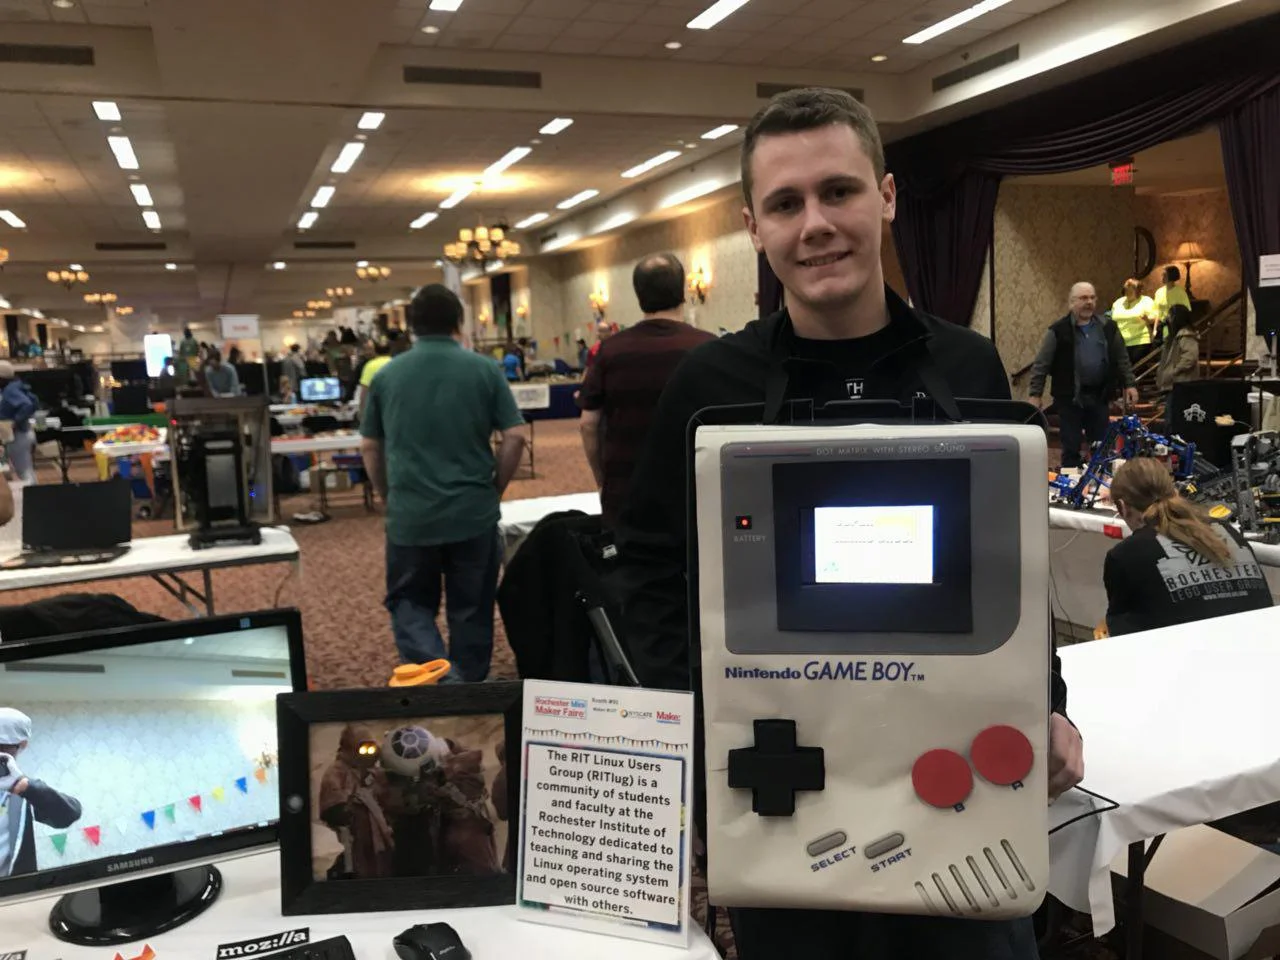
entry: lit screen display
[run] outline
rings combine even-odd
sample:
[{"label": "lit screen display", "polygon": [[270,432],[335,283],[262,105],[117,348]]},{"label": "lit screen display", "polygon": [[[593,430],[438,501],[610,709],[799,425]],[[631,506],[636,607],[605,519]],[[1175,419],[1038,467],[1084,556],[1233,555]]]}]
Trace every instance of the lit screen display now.
[{"label": "lit screen display", "polygon": [[896,505],[892,506],[817,507],[813,510],[815,582],[833,584],[928,584],[934,582],[934,507],[930,505]]}]

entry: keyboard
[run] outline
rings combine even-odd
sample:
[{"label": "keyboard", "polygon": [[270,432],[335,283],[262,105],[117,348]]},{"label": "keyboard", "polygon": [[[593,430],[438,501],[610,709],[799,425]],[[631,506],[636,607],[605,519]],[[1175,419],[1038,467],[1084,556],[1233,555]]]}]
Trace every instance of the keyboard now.
[{"label": "keyboard", "polygon": [[44,568],[92,564],[112,561],[128,552],[129,546],[120,546],[111,548],[26,552],[0,563],[0,569],[7,570]]}]

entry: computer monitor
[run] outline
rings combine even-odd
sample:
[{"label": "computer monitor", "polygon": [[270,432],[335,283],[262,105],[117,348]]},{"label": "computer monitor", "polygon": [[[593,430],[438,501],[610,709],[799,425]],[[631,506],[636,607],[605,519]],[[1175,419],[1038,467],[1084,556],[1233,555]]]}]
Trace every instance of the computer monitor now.
[{"label": "computer monitor", "polygon": [[300,385],[301,389],[301,401],[306,402],[338,402],[342,395],[341,381],[336,377],[303,378]]},{"label": "computer monitor", "polygon": [[244,390],[244,394],[248,396],[268,396],[267,368],[262,362],[242,362],[235,364],[238,377]]},{"label": "computer monitor", "polygon": [[210,861],[261,850],[277,844],[278,801],[275,695],[306,689],[300,614],[295,610],[280,610],[122,628],[0,645],[0,761],[27,780],[19,796],[0,772],[0,903],[65,891],[49,917],[53,933],[67,942],[96,946],[131,942],[170,930],[203,912],[217,898],[222,879]]}]

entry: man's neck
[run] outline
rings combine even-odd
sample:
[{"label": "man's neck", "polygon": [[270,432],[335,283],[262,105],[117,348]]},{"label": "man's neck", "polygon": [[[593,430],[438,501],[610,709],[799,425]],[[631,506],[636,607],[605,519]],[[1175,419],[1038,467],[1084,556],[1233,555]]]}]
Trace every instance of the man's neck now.
[{"label": "man's neck", "polygon": [[1093,316],[1092,314],[1082,316],[1076,315],[1075,318],[1075,322],[1080,326],[1087,325],[1092,320]]},{"label": "man's neck", "polygon": [[643,320],[665,320],[677,322],[684,322],[683,307],[679,307],[671,309],[646,313],[643,314]]},{"label": "man's neck", "polygon": [[889,318],[883,281],[871,279],[857,300],[826,310],[815,310],[797,300],[787,305],[795,335],[804,339],[823,340],[839,340],[866,337],[888,326]]}]

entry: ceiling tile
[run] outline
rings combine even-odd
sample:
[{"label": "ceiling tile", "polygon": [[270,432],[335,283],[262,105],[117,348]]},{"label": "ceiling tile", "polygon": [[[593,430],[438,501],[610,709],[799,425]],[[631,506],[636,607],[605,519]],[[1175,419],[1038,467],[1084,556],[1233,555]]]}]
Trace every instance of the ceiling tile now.
[{"label": "ceiling tile", "polygon": [[548,48],[548,52],[568,54],[590,55],[599,52],[599,45],[598,41],[576,38],[563,37],[555,39]]},{"label": "ceiling tile", "polygon": [[845,0],[809,0],[793,12],[797,16],[830,21],[848,14],[853,10],[855,5]]},{"label": "ceiling tile", "polygon": [[617,23],[610,23],[595,21],[580,20],[571,23],[561,36],[565,38],[579,39],[608,40],[616,36],[625,29],[625,25]]},{"label": "ceiling tile", "polygon": [[822,34],[825,24],[821,21],[788,17],[781,20],[774,26],[771,32],[777,36],[788,37],[813,36]]},{"label": "ceiling tile", "polygon": [[553,40],[552,36],[532,36],[516,35],[508,33],[500,37],[493,43],[493,49],[510,51],[537,52],[546,51]]},{"label": "ceiling tile", "polygon": [[700,62],[716,62],[727,52],[727,48],[696,45],[686,47],[674,53],[673,59],[685,61]]},{"label": "ceiling tile", "polygon": [[506,34],[515,34],[531,36],[542,36],[553,37],[559,35],[572,21],[568,19],[557,19],[537,17],[524,15],[514,19],[506,30]]},{"label": "ceiling tile", "polygon": [[617,39],[635,43],[660,44],[671,38],[671,31],[663,27],[639,23],[633,23],[626,26]]},{"label": "ceiling tile", "polygon": [[654,6],[645,10],[638,19],[639,22],[644,23],[675,28],[684,28],[685,24],[691,19],[685,11],[672,8]]},{"label": "ceiling tile", "polygon": [[722,63],[740,65],[751,65],[760,64],[770,57],[773,51],[767,48],[759,49],[738,49],[726,51],[718,61]]},{"label": "ceiling tile", "polygon": [[535,16],[568,19],[575,19],[581,16],[590,5],[588,0],[532,0],[522,13],[527,16]]},{"label": "ceiling tile", "polygon": [[468,33],[498,33],[510,26],[511,18],[504,15],[472,12],[464,7],[451,20],[447,32],[461,31]]},{"label": "ceiling tile", "polygon": [[788,49],[795,50],[800,50],[814,55],[827,53],[837,49],[844,45],[846,41],[841,38],[822,33],[818,33],[798,38],[788,45]]},{"label": "ceiling tile", "polygon": [[643,13],[643,8],[634,4],[627,4],[615,2],[594,2],[584,15],[584,19],[626,24],[634,22]]}]

